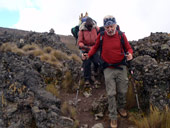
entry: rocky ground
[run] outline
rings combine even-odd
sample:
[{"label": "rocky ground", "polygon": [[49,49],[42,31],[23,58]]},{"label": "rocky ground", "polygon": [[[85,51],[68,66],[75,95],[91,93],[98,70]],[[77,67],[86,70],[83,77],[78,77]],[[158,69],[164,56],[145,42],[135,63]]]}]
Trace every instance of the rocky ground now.
[{"label": "rocky ground", "polygon": [[[108,112],[106,108],[104,112],[104,114],[102,109],[106,107],[104,107],[105,104],[102,105],[98,103],[97,104],[98,109],[97,107],[99,113],[95,113],[95,104],[98,99],[103,99],[101,100],[102,102],[100,103],[106,103],[107,100],[106,99],[105,85],[104,84],[99,87],[100,88],[94,89],[92,90],[92,94],[90,97],[86,97],[83,95],[83,91],[81,89],[79,92],[78,98],[78,102],[76,106],[74,105],[72,106],[76,107],[77,113],[77,117],[79,120],[80,124],[80,128],[93,128],[91,127],[98,128],[109,128],[110,124],[110,121],[108,117]],[[127,118],[123,118],[118,115],[118,122],[119,128],[136,128],[135,124]],[[76,93],[70,94],[62,92],[61,97],[62,101],[73,102],[73,103],[76,102]]]},{"label": "rocky ground", "polygon": [[[76,94],[76,90],[78,86],[82,86],[81,67],[81,62],[76,59],[79,55],[79,51],[77,51],[73,37],[69,36],[56,35],[53,29],[46,33],[40,33],[17,30],[14,29],[0,28],[0,100],[0,127],[17,128],[46,128],[50,127],[59,128],[72,128],[78,126],[76,121],[79,120],[79,127],[84,128],[88,125],[90,128],[99,123],[102,123],[103,127],[109,127],[109,122],[107,108],[107,99],[105,95],[105,90],[104,83],[97,89],[93,89],[92,96],[88,97],[88,98],[83,95],[82,88],[78,96],[79,101],[76,107],[74,105]],[[149,109],[149,105],[151,104],[163,110],[165,106],[170,106],[170,35],[166,33],[151,33],[151,35],[137,41],[132,41],[130,42],[134,50],[134,58],[132,62],[132,65],[134,73],[133,77],[139,93],[139,99],[142,109],[145,110]],[[132,128],[136,126],[130,120],[119,117],[119,128]],[[67,102],[71,106],[76,109],[76,112],[72,111],[75,109],[70,109],[69,112],[64,113],[64,102]],[[134,107],[131,102],[133,97],[130,97],[128,109]],[[59,50],[66,54],[59,53],[54,50]],[[101,78],[99,82],[103,82]]]}]

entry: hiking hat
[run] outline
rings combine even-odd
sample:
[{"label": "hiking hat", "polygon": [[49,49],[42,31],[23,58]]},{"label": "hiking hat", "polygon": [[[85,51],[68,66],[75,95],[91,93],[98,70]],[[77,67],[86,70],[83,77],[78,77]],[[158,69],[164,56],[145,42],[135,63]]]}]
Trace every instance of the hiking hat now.
[{"label": "hiking hat", "polygon": [[81,20],[83,24],[84,21],[85,23],[88,17],[83,17]]},{"label": "hiking hat", "polygon": [[112,15],[108,15],[106,16],[105,16],[103,20],[104,26],[105,27],[111,25],[116,24],[116,20],[115,17],[111,16]]}]

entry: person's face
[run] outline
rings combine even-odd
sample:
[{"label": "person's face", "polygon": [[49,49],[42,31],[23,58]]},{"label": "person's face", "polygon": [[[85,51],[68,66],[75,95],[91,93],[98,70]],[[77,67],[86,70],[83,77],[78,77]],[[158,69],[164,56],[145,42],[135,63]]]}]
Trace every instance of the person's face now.
[{"label": "person's face", "polygon": [[105,29],[108,35],[111,36],[115,34],[116,26],[116,24],[111,25],[107,26],[106,25]]},{"label": "person's face", "polygon": [[90,31],[91,31],[92,27],[92,25],[90,24],[85,26],[87,27],[86,28]]}]

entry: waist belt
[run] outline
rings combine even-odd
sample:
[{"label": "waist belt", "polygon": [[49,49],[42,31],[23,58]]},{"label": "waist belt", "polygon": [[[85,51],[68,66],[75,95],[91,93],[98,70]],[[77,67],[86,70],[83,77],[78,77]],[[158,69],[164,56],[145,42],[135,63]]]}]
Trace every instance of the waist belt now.
[{"label": "waist belt", "polygon": [[123,68],[119,66],[122,65],[127,65],[126,58],[124,56],[124,58],[121,62],[112,64],[110,64],[106,62],[101,59],[99,63],[101,64],[99,65],[103,68],[101,69],[104,69],[108,67],[113,67],[117,69],[123,70]]}]

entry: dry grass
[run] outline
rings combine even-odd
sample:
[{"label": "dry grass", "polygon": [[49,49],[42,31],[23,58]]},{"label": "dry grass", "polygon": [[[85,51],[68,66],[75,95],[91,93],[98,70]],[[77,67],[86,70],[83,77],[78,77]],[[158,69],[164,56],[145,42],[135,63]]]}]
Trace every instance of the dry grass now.
[{"label": "dry grass", "polygon": [[25,55],[25,52],[21,49],[15,47],[15,48],[12,49],[12,53],[13,52],[21,56]]},{"label": "dry grass", "polygon": [[22,49],[26,52],[30,51],[35,50],[40,47],[36,44],[28,44],[24,46],[23,47]]},{"label": "dry grass", "polygon": [[50,56],[49,54],[42,54],[40,57],[41,61],[49,62],[51,57]]},{"label": "dry grass", "polygon": [[127,104],[126,105],[128,109],[129,109],[136,106],[136,101],[134,92],[132,83],[129,82],[128,90],[127,94],[126,98],[127,96]]},{"label": "dry grass", "polygon": [[74,80],[73,79],[70,71],[68,71],[67,73],[66,71],[65,78],[62,83],[63,86],[62,86],[66,91],[67,92],[72,92],[74,85]]},{"label": "dry grass", "polygon": [[64,102],[61,106],[61,110],[64,115],[68,116],[73,119],[76,119],[77,117],[77,113],[75,108],[71,106],[66,102]]},{"label": "dry grass", "polygon": [[62,64],[60,63],[61,62],[56,59],[54,58],[56,57],[52,56],[49,54],[44,53],[43,55],[39,56],[41,61],[47,62],[48,63],[56,67],[62,67]]},{"label": "dry grass", "polygon": [[54,95],[54,96],[59,97],[59,91],[55,86],[54,84],[49,84],[46,86],[46,90]]},{"label": "dry grass", "polygon": [[13,47],[14,48],[17,48],[15,44],[11,43],[3,43],[0,48],[0,51],[8,51],[12,52]]},{"label": "dry grass", "polygon": [[42,50],[38,48],[30,52],[27,53],[29,54],[30,53],[35,56],[40,56],[44,54]]},{"label": "dry grass", "polygon": [[50,47],[44,47],[43,50],[44,52],[49,54],[54,50]]},{"label": "dry grass", "polygon": [[54,66],[59,68],[63,66],[61,61],[65,60],[72,59],[78,62],[81,62],[80,58],[76,55],[72,54],[74,55],[69,56],[65,53],[64,53],[61,51],[53,49],[50,47],[45,47],[42,49],[36,44],[28,44],[23,47],[21,48],[23,49],[18,48],[16,44],[12,43],[5,43],[1,45],[0,50],[3,51],[8,51],[13,52],[19,55],[31,55],[39,57],[41,60],[42,61],[49,63]]},{"label": "dry grass", "polygon": [[132,120],[136,124],[138,128],[170,128],[170,112],[169,108],[166,107],[164,111],[160,111],[158,108],[151,106],[150,109],[150,113],[147,115],[143,117],[138,114],[132,113],[131,114],[130,120]]},{"label": "dry grass", "polygon": [[10,92],[14,94],[15,93],[21,94],[25,92],[26,91],[26,87],[27,86],[23,85],[20,87],[18,87],[18,83],[17,82],[13,82],[15,83],[12,83],[9,87]]},{"label": "dry grass", "polygon": [[51,55],[51,59],[49,59],[53,62],[58,62],[58,61],[55,56]]},{"label": "dry grass", "polygon": [[7,102],[5,98],[3,92],[1,96],[1,101],[0,101],[2,106],[6,106],[7,104]]},{"label": "dry grass", "polygon": [[[137,103],[134,90],[134,85],[136,85],[137,92],[137,96],[139,93],[140,88],[143,86],[143,81],[139,81],[133,80],[132,76],[129,75],[128,77],[129,79],[128,87],[127,98],[127,108],[129,109],[133,108],[137,106]],[[139,97],[138,97],[139,99],[138,99],[140,103],[140,99]]]},{"label": "dry grass", "polygon": [[53,50],[51,54],[56,58],[56,59],[61,61],[64,60],[69,59],[68,55],[66,53],[62,53],[64,52],[58,50],[54,50],[54,52]]},{"label": "dry grass", "polygon": [[81,58],[75,54],[73,54],[70,56],[70,60],[71,59],[75,61],[80,63],[81,65],[82,61]]},{"label": "dry grass", "polygon": [[76,120],[75,119],[73,128],[79,128],[80,123],[78,122],[80,121]]}]

